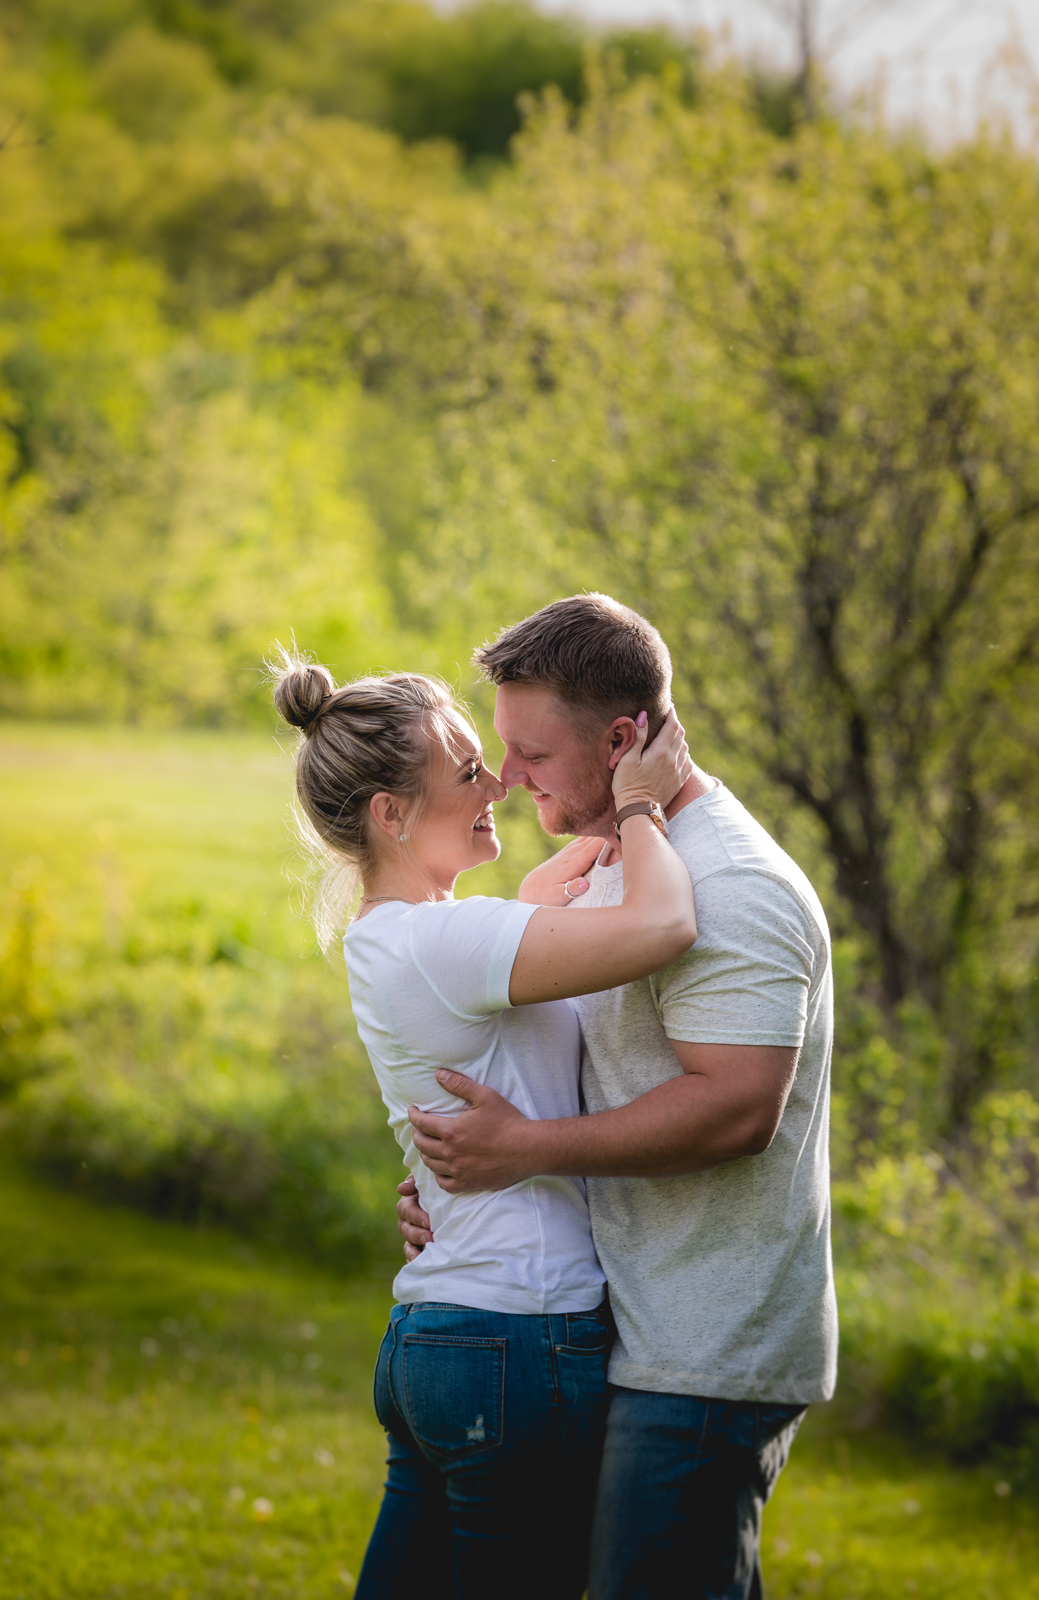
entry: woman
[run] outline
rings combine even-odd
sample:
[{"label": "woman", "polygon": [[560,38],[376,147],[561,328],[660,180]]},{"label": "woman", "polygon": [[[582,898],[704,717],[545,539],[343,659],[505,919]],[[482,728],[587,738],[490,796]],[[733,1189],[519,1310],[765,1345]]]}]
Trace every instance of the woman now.
[{"label": "woman", "polygon": [[[533,1595],[578,1600],[584,1589],[587,1538],[605,1415],[609,1321],[581,1183],[544,1176],[499,1192],[451,1195],[439,1189],[412,1144],[409,1103],[450,1114],[464,1105],[438,1086],[436,1070],[451,1067],[492,1085],[533,1118],[578,1114],[579,1030],[567,997],[633,981],[676,959],[696,938],[689,874],[647,813],[623,819],[624,904],[566,916],[558,909],[482,897],[454,900],[457,875],[499,855],[492,806],[506,791],[483,762],[478,737],[443,685],[414,674],[362,679],[338,689],[325,669],[288,659],[274,693],[280,714],[301,730],[295,782],[301,808],[325,850],[361,878],[360,905],[344,941],[354,1012],[400,1144],[432,1222],[434,1242],[400,1272],[393,1286],[397,1300],[376,1366],[375,1407],[390,1440],[386,1493],[358,1583],[358,1600],[395,1600],[414,1589],[440,1600],[490,1600]],[[673,713],[647,749],[645,715],[639,714],[633,746],[616,763],[612,786],[618,811],[637,802],[667,805],[689,772],[683,732]],[[587,841],[585,868],[602,844]]]}]

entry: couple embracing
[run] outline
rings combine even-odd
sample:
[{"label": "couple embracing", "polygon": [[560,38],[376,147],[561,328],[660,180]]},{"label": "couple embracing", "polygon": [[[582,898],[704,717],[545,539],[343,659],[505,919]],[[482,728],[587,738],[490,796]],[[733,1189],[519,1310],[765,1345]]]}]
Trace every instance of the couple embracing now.
[{"label": "couple embracing", "polygon": [[[484,764],[477,734],[443,685],[411,673],[368,678],[337,688],[323,668],[289,661],[275,690],[279,711],[302,731],[295,772],[300,803],[328,850],[357,869],[363,895],[344,942],[354,1012],[410,1173],[399,1209],[407,1257],[377,1364],[374,1401],[389,1442],[387,1489],[357,1587],[358,1600],[581,1600],[743,1600],[760,1595],[760,1517],[807,1405],[833,1393],[837,1317],[830,1264],[827,1133],[833,995],[826,917],[805,875],[723,785],[693,764],[671,704],[671,662],[662,638],[642,616],[593,593],[554,602],[476,652],[475,661],[497,689],[495,726],[507,754],[500,779]],[[498,856],[492,805],[517,783],[530,791],[547,833],[579,837],[524,880],[518,900],[452,897],[458,874]]]}]

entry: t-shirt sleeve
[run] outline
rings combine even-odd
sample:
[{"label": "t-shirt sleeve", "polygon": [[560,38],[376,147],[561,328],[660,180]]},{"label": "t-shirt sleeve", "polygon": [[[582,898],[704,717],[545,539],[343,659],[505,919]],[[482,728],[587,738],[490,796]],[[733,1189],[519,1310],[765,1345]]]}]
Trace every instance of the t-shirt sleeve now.
[{"label": "t-shirt sleeve", "polygon": [[459,1017],[473,1019],[511,1007],[508,992],[513,964],[526,927],[538,906],[488,897],[473,898],[422,906],[410,920],[409,947],[415,966],[446,1007]]},{"label": "t-shirt sleeve", "polygon": [[698,929],[697,942],[681,960],[657,975],[653,982],[658,1011],[668,1038],[683,1042],[783,1046],[800,1046],[804,1039],[808,996],[817,962],[815,928],[794,894],[782,883],[761,872],[722,871],[700,881],[695,888]]}]

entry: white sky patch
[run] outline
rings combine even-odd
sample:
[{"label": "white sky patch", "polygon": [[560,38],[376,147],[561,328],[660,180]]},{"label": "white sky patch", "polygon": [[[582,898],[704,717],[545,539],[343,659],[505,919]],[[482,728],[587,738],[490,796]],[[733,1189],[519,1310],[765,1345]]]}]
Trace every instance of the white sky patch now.
[{"label": "white sky patch", "polygon": [[[1032,141],[1039,72],[1039,0],[818,0],[822,53],[839,95],[847,98],[880,86],[892,120],[919,120],[942,139],[968,133],[986,115],[1009,117],[1020,137]],[[559,13],[576,12],[602,24],[668,22],[679,28],[705,28],[716,34],[725,31],[738,53],[781,69],[794,63],[793,30],[776,19],[775,12],[784,10],[785,0],[539,0],[541,10]]]}]

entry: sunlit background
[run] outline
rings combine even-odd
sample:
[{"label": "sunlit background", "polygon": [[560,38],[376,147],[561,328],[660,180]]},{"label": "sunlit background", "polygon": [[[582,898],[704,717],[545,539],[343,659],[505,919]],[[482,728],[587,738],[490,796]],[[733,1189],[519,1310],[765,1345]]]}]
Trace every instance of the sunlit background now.
[{"label": "sunlit background", "polygon": [[[768,1595],[854,1600],[1039,1594],[1035,1500],[1039,1479],[1039,853],[1038,848],[1039,195],[1035,131],[1039,14],[1026,4],[757,0],[431,7],[422,0],[9,0],[0,17],[0,1134],[1,1600],[335,1596],[351,1593],[380,1489],[382,1445],[368,1393],[398,1248],[393,1209],[400,1162],[352,1023],[342,962],[319,955],[306,913],[310,870],[290,828],[292,738],[273,718],[264,657],[292,638],[343,677],[375,668],[433,669],[461,689],[495,761],[490,697],[469,666],[472,646],[551,598],[597,586],[646,612],[669,639],[692,750],[772,829],[818,884],[834,931],[838,989],[832,1183],[843,1358],[837,1401],[811,1414],[765,1521]],[[459,891],[507,894],[550,848],[520,793],[499,807],[504,855]]]}]

